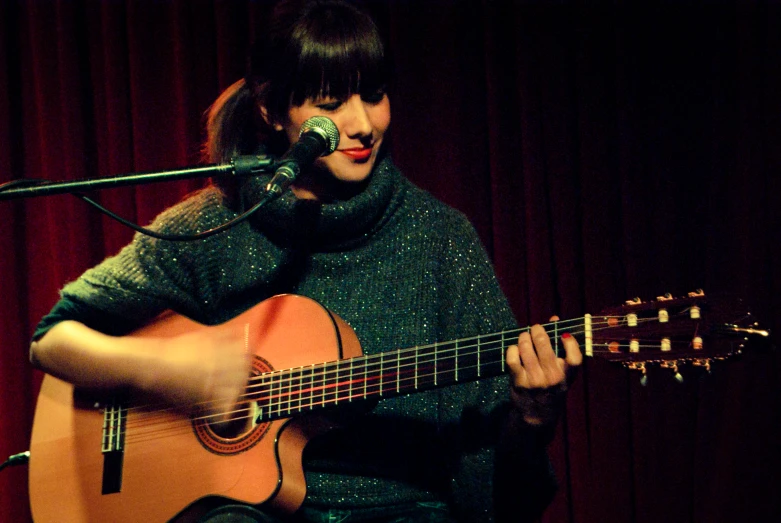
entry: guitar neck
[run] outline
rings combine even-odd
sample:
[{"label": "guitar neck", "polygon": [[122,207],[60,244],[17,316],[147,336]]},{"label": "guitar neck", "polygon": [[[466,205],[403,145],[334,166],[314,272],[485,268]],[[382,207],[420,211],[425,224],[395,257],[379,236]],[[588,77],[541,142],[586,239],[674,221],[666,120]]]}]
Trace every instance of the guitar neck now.
[{"label": "guitar neck", "polygon": [[[267,421],[353,402],[398,396],[501,375],[506,372],[505,349],[516,342],[519,335],[524,329],[514,329],[495,333],[422,346],[283,370],[264,373],[251,379],[247,392],[256,401],[259,412],[256,421]],[[560,321],[547,325],[557,354],[559,339],[558,333]],[[571,320],[566,323],[568,329],[578,326]]]},{"label": "guitar neck", "polygon": [[[260,374],[249,381],[248,394],[257,406],[257,421],[266,421],[352,402],[397,396],[500,375],[506,372],[505,351],[527,327],[451,341]],[[687,362],[708,368],[711,360],[719,360],[741,352],[748,337],[768,338],[769,333],[758,328],[750,314],[722,299],[708,299],[700,291],[681,298],[662,297],[652,302],[630,301],[623,305],[604,311],[594,318],[588,314],[580,318],[553,322],[545,325],[556,354],[560,354],[560,335],[566,332],[577,338],[585,357],[597,356],[645,373],[647,362],[676,370],[678,364]]]}]

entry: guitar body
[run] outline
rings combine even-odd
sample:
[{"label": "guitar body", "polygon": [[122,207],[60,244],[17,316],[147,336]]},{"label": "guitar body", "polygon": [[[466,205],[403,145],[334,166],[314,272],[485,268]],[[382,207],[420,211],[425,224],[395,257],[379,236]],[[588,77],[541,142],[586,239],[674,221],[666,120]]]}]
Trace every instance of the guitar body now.
[{"label": "guitar body", "polygon": [[[49,375],[44,379],[35,415],[29,468],[31,511],[36,522],[133,522],[196,521],[205,502],[232,500],[290,514],[299,508],[306,491],[301,459],[307,441],[330,427],[325,419],[304,414],[346,403],[387,398],[505,374],[505,348],[516,341],[522,328],[363,356],[357,336],[345,322],[309,298],[284,295],[272,297],[223,325],[207,327],[171,313],[130,336],[163,337],[205,329],[237,329],[244,334],[247,352],[254,355],[252,372],[236,415],[227,425],[213,426],[202,416],[188,416],[166,408],[130,408],[120,401],[89,398],[85,393]],[[770,332],[760,329],[750,313],[697,291],[679,299],[665,296],[651,302],[633,300],[595,316],[555,322],[547,327],[554,332],[582,336],[586,356],[599,356],[644,373],[652,363],[671,370],[678,379],[681,364],[709,369],[711,363],[741,352],[748,338],[767,338]]]},{"label": "guitar body", "polygon": [[[121,452],[114,453],[120,464],[107,462],[102,451],[105,441],[104,420],[106,416],[105,404],[86,395],[56,377],[45,376],[39,396],[32,435],[29,474],[31,510],[36,523],[105,521],[120,522],[164,522],[179,516],[190,520],[186,509],[203,498],[216,496],[254,505],[267,504],[273,511],[294,512],[303,501],[306,489],[301,461],[303,449],[309,439],[329,427],[320,417],[304,416],[248,425],[239,432],[226,435],[213,430],[208,423],[174,410],[129,408],[122,417],[123,443]],[[230,321],[217,327],[207,327],[172,313],[131,335],[152,337],[171,336],[187,331],[211,328],[238,328],[244,330],[248,347],[254,356],[254,373],[306,366],[315,363],[359,356],[361,351],[357,337],[346,323],[312,300],[299,296],[284,295],[270,298]],[[109,483],[121,482],[111,493],[103,493],[107,475]]]}]

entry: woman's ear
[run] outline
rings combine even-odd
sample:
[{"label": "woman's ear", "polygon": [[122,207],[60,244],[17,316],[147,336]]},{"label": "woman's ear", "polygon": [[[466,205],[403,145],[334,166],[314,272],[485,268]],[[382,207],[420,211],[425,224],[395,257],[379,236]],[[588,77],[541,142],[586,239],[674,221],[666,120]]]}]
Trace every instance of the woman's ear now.
[{"label": "woman's ear", "polygon": [[268,110],[266,106],[262,104],[258,104],[259,110],[262,117],[264,121],[276,131],[280,131],[284,130],[284,126],[278,122],[273,122],[270,117]]}]

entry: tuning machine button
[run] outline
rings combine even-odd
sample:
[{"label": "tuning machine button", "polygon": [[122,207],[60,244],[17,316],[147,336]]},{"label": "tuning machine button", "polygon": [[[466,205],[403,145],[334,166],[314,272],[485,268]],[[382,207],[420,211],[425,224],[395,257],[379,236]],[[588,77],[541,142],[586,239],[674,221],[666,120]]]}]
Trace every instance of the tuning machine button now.
[{"label": "tuning machine button", "polygon": [[644,362],[630,362],[625,364],[629,370],[633,370],[640,371],[642,374],[640,380],[641,386],[645,387],[648,382],[647,370],[646,366]]},{"label": "tuning machine button", "polygon": [[660,367],[672,370],[674,374],[674,378],[680,383],[684,381],[683,377],[680,373],[678,367],[678,362],[674,360],[672,361],[667,361],[661,362]]}]

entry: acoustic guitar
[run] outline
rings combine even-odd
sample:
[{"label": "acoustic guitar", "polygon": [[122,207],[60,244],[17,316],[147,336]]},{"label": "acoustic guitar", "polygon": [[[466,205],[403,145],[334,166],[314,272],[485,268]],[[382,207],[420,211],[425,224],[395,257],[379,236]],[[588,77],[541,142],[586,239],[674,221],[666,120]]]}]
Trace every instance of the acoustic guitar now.
[{"label": "acoustic guitar", "polygon": [[[521,329],[364,356],[355,333],[343,320],[311,299],[294,295],[279,295],[266,300],[223,325],[241,326],[253,359],[252,372],[237,411],[229,423],[212,423],[206,406],[193,415],[162,405],[133,405],[120,397],[96,398],[50,375],[44,378],[35,414],[30,451],[29,485],[32,514],[36,522],[160,522],[191,517],[190,508],[201,500],[217,497],[292,514],[303,502],[306,490],[301,456],[307,441],[331,427],[325,417],[312,414],[347,403],[386,398],[505,374],[505,348],[516,341]],[[585,355],[607,358],[644,374],[651,363],[670,368],[676,376],[683,363],[708,369],[711,362],[740,352],[749,336],[768,336],[739,305],[696,292],[680,298],[663,297],[647,302],[635,300],[593,316],[555,322],[546,326],[557,351],[560,333],[567,332],[578,338]],[[188,331],[211,328],[170,313],[136,332],[135,336],[171,336]]]}]

